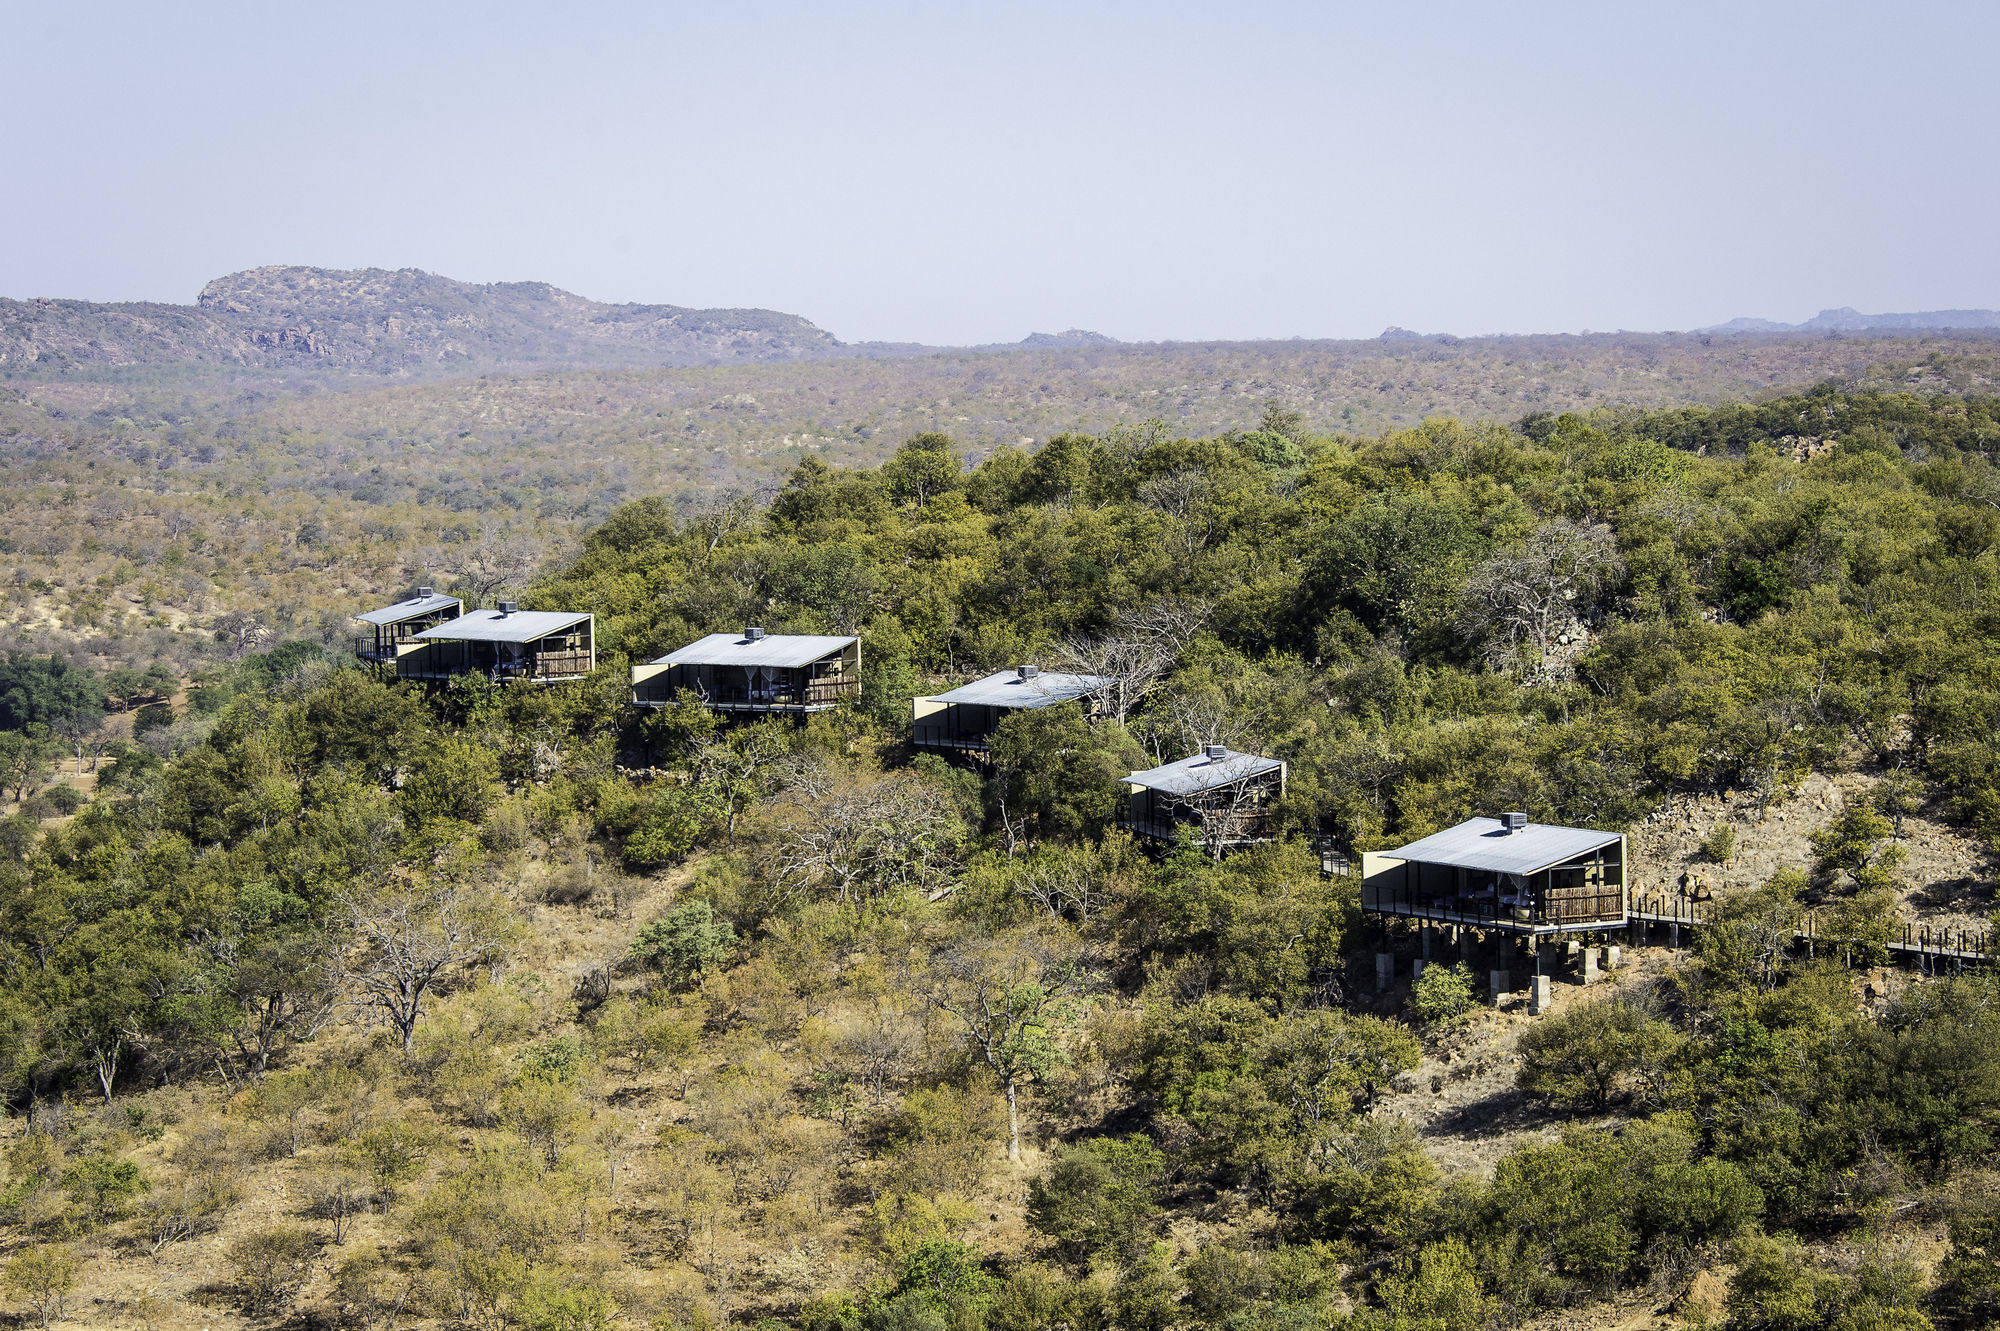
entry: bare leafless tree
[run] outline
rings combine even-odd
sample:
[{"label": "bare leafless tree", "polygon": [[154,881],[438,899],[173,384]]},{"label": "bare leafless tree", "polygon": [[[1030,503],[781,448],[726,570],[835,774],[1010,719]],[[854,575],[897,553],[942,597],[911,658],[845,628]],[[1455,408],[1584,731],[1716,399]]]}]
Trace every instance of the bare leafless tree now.
[{"label": "bare leafless tree", "polygon": [[1272,788],[1247,771],[1252,759],[1245,755],[1237,755],[1223,761],[1237,763],[1246,769],[1244,777],[1202,791],[1187,798],[1186,802],[1195,815],[1201,844],[1213,860],[1219,861],[1226,849],[1260,835],[1269,816]]},{"label": "bare leafless tree", "polygon": [[863,901],[906,889],[929,890],[945,880],[955,865],[965,831],[962,818],[941,790],[914,775],[897,776],[833,788],[814,798],[787,800],[775,849],[776,878],[785,896],[830,889],[844,901]]},{"label": "bare leafless tree", "polygon": [[809,801],[821,799],[838,785],[838,768],[822,752],[815,750],[801,750],[781,755],[775,765],[777,782],[796,800]]},{"label": "bare leafless tree", "polygon": [[691,562],[697,568],[706,565],[716,550],[733,535],[751,529],[761,505],[759,496],[738,488],[730,488],[687,496],[678,507],[686,531],[699,539],[697,551]]},{"label": "bare leafless tree", "polygon": [[213,627],[217,639],[228,644],[232,655],[240,656],[248,653],[270,636],[272,631],[263,614],[256,609],[238,609],[228,611],[217,617]]},{"label": "bare leafless tree", "polygon": [[1261,717],[1234,705],[1217,691],[1204,690],[1171,690],[1151,703],[1139,727],[1140,737],[1153,753],[1157,762],[1164,763],[1191,754],[1210,744],[1220,744],[1243,752],[1259,749]]},{"label": "bare leafless tree", "polygon": [[504,905],[488,893],[456,880],[431,881],[398,873],[377,891],[351,896],[342,904],[355,944],[340,973],[362,1006],[373,1008],[398,1032],[404,1053],[410,1052],[423,1005],[436,986],[455,974],[483,965],[502,952],[511,924]]},{"label": "bare leafless tree", "polygon": [[1119,614],[1106,634],[1068,639],[1061,648],[1063,658],[1084,673],[1096,675],[1111,681],[1105,697],[1112,713],[1122,722],[1176,665],[1191,639],[1207,624],[1211,608],[1206,602],[1179,598],[1164,598]]},{"label": "bare leafless tree", "polygon": [[1173,469],[1144,483],[1139,490],[1140,501],[1164,514],[1176,527],[1186,555],[1191,558],[1203,549],[1214,532],[1218,516],[1213,501],[1213,485],[1206,473],[1199,468],[1183,466]]},{"label": "bare leafless tree", "polygon": [[1478,570],[1468,586],[1462,608],[1462,623],[1469,635],[1484,640],[1493,656],[1512,660],[1524,646],[1533,652],[1536,672],[1542,673],[1551,647],[1564,630],[1578,623],[1578,611],[1619,568],[1612,532],[1605,525],[1558,518],[1542,524],[1519,549],[1495,554]]},{"label": "bare leafless tree", "polygon": [[545,544],[531,534],[510,528],[487,526],[478,541],[440,549],[431,561],[450,575],[470,606],[481,605],[502,591],[519,589],[549,552]]},{"label": "bare leafless tree", "polygon": [[842,1058],[869,1088],[873,1105],[881,1106],[889,1084],[903,1076],[915,1064],[922,1049],[922,1034],[918,1026],[900,1006],[887,1002],[879,1002],[853,1020],[841,1037],[839,1048]]},{"label": "bare leafless tree", "polygon": [[1086,924],[1106,902],[1107,884],[1103,866],[1094,855],[1083,851],[1049,851],[1021,861],[1012,872],[1016,890],[1056,920],[1070,919],[1081,925]]}]

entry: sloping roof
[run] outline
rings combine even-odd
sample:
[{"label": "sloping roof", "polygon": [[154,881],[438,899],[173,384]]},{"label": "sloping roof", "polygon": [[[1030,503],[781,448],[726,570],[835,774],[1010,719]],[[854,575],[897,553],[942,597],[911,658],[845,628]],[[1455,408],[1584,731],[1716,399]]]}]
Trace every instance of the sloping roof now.
[{"label": "sloping roof", "polygon": [[1510,835],[1497,819],[1476,817],[1397,849],[1382,852],[1396,859],[1488,871],[1521,874],[1531,873],[1620,840],[1618,833],[1531,823]]},{"label": "sloping roof", "polygon": [[1080,698],[1101,689],[1108,681],[1098,676],[1041,672],[1032,678],[1022,679],[1016,670],[1004,670],[936,696],[933,700],[941,703],[980,705],[1019,709],[1034,709]]},{"label": "sloping roof", "polygon": [[432,613],[441,609],[458,607],[461,603],[458,598],[442,595],[434,595],[427,597],[420,597],[353,616],[359,621],[378,626],[387,626]]},{"label": "sloping roof", "polygon": [[1278,770],[1285,765],[1279,760],[1259,755],[1228,752],[1214,759],[1202,753],[1148,770],[1132,773],[1127,779],[1128,783],[1172,794],[1187,795],[1221,787],[1248,777]]},{"label": "sloping roof", "polygon": [[754,641],[736,633],[719,633],[708,635],[656,660],[652,664],[677,665],[700,664],[794,668],[804,666],[843,649],[857,640],[851,636],[802,635],[768,635]]},{"label": "sloping roof", "polygon": [[528,643],[567,629],[591,618],[588,613],[519,611],[508,614],[489,609],[477,610],[415,635],[417,639],[451,641],[476,641]]}]

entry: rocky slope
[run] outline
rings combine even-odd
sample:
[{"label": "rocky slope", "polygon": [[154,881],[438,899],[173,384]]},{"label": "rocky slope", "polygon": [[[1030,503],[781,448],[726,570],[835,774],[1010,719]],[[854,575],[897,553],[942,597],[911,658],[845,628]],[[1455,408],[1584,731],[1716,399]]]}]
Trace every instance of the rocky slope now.
[{"label": "rocky slope", "polygon": [[196,306],[56,300],[0,300],[0,371],[178,364],[405,373],[427,369],[526,368],[540,366],[681,366],[813,358],[843,353],[841,342],[803,318],[774,311],[601,304],[542,283],[469,284],[412,269],[343,271],[283,266],[254,269],[217,279],[203,288]]},{"label": "rocky slope", "polygon": [[[1836,820],[1850,802],[1867,802],[1883,778],[1879,771],[1847,769],[1807,776],[1792,799],[1765,807],[1751,792],[1675,796],[1631,832],[1630,847],[1635,867],[1634,890],[1672,896],[1685,873],[1699,874],[1717,892],[1758,886],[1783,869],[1812,870],[1816,857],[1810,837]],[[1982,840],[1928,812],[1907,817],[1897,839],[1908,857],[1898,873],[1901,916],[1908,921],[1937,928],[1983,929],[1994,906],[1995,856]],[[1702,852],[1702,841],[1723,821],[1736,828],[1736,846],[1728,863],[1717,865]]]}]

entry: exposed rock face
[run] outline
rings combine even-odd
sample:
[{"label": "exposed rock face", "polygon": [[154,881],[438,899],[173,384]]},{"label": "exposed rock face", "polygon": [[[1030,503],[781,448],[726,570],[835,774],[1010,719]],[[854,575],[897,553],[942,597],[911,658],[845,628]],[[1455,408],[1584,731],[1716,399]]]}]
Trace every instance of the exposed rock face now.
[{"label": "exposed rock face", "polygon": [[341,271],[296,267],[264,267],[220,278],[205,286],[195,306],[0,300],[0,369],[32,365],[138,365],[170,363],[329,368],[392,374],[423,369],[578,365],[670,366],[799,359],[844,354],[839,340],[800,317],[773,311],[602,304],[542,283],[468,284],[412,269]]}]

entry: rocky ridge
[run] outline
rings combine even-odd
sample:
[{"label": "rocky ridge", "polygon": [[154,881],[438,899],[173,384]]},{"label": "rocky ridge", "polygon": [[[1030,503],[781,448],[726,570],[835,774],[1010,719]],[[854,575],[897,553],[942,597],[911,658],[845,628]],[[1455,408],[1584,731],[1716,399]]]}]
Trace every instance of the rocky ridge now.
[{"label": "rocky ridge", "polygon": [[604,304],[543,283],[465,283],[414,269],[347,271],[273,265],[210,281],[193,306],[147,303],[104,304],[67,300],[0,300],[0,369],[143,366],[164,363],[379,373],[549,366],[669,367],[804,359],[849,354],[838,339],[799,316],[761,309],[694,309],[668,305]]}]

